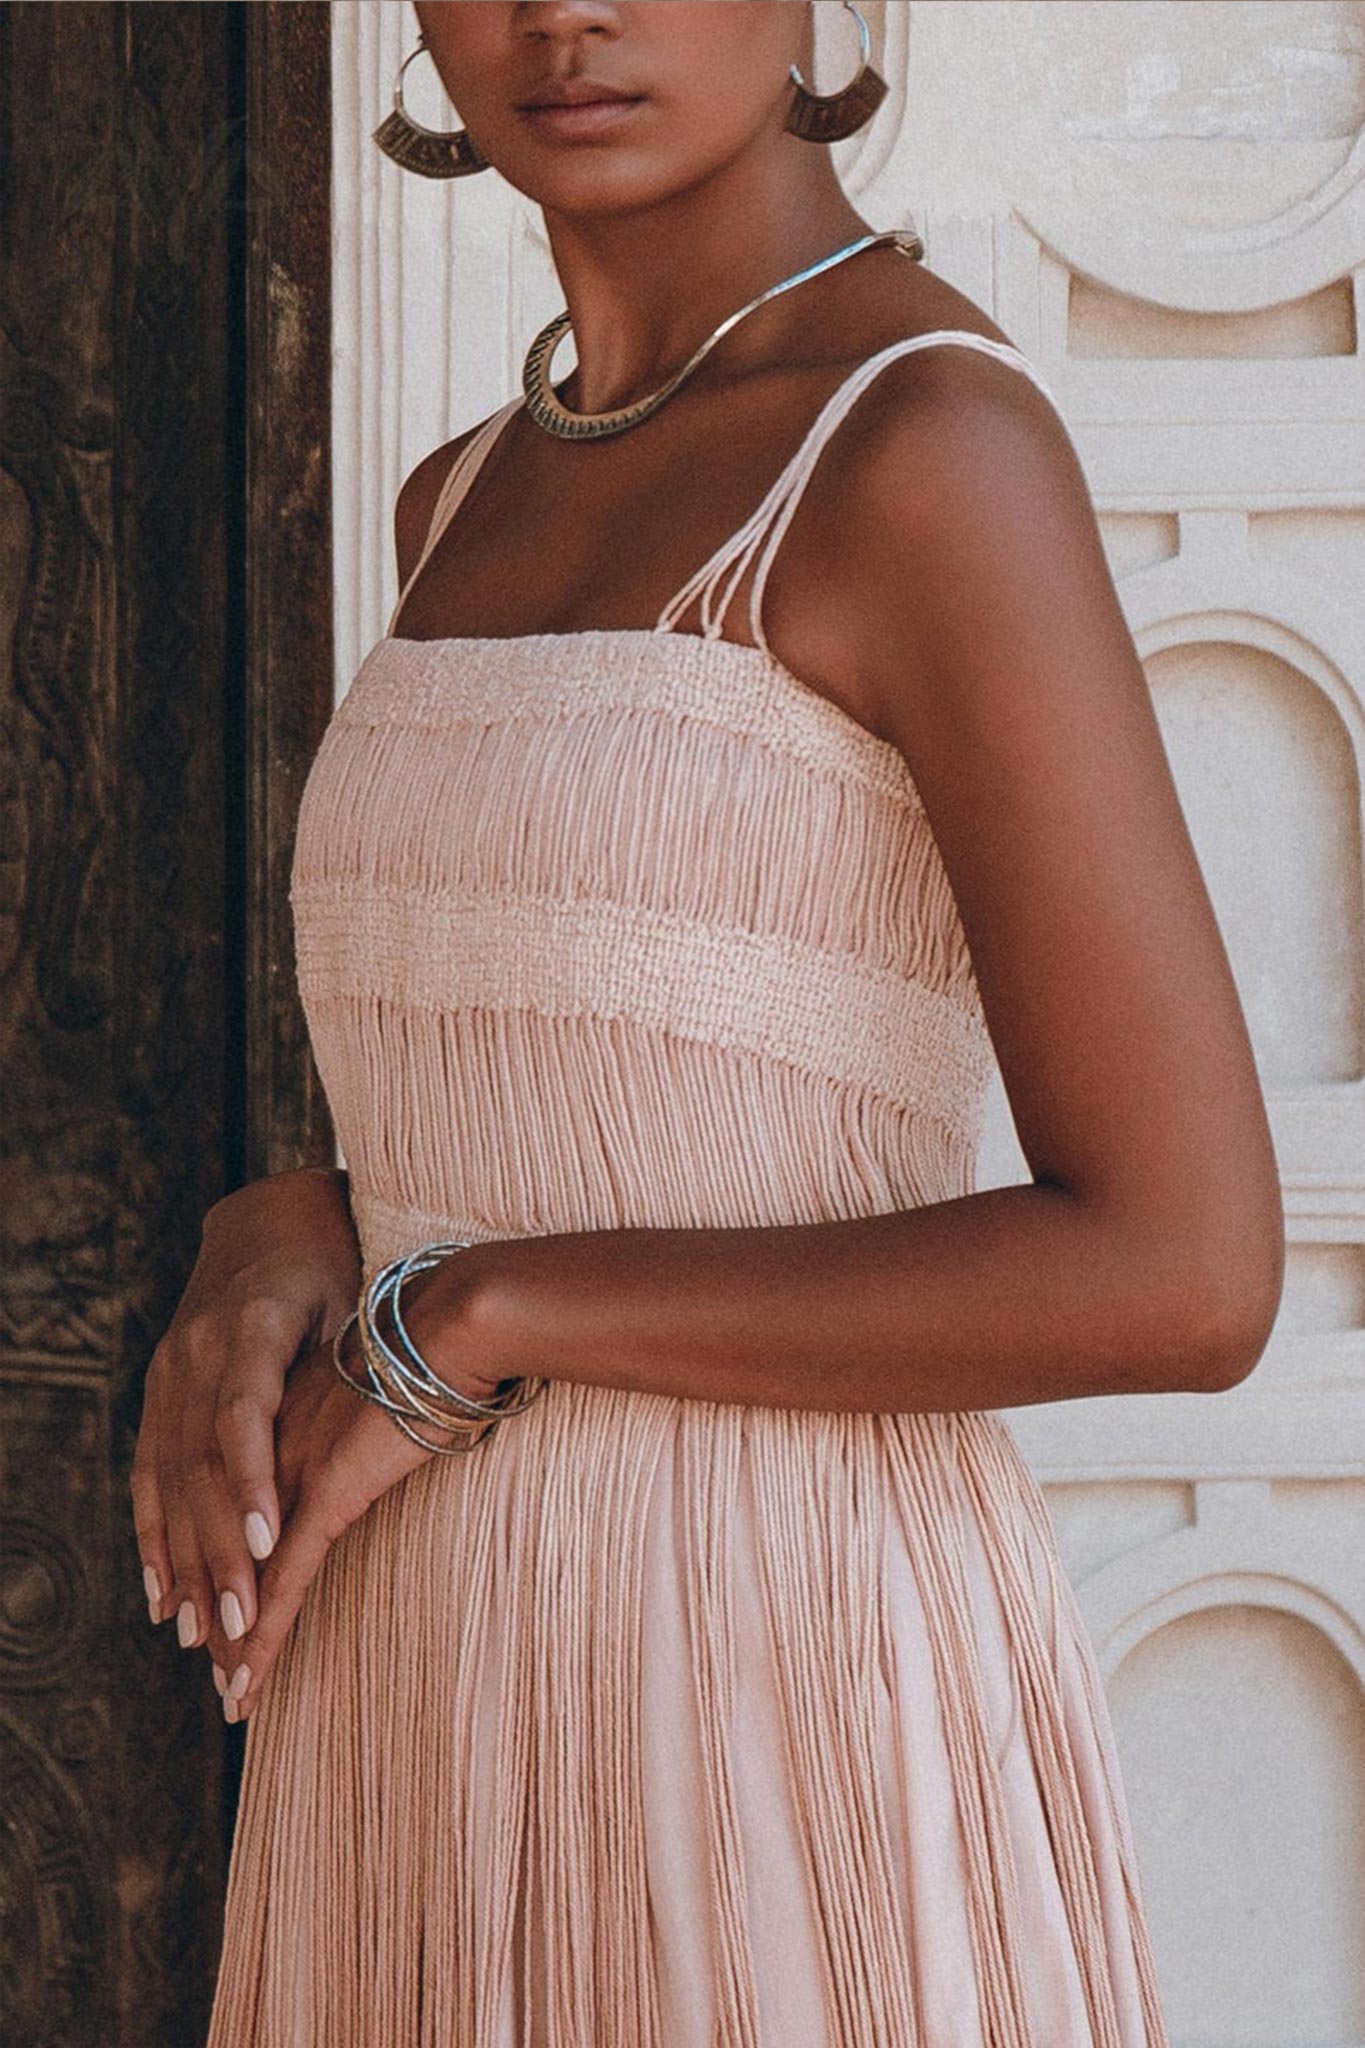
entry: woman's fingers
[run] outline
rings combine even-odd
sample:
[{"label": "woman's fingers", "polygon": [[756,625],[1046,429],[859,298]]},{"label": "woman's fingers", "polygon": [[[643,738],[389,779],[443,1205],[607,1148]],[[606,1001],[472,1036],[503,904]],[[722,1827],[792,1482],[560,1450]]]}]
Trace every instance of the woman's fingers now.
[{"label": "woman's fingers", "polygon": [[241,1520],[226,1485],[223,1466],[213,1431],[211,1397],[201,1395],[182,1409],[176,1440],[167,1449],[160,1490],[165,1501],[173,1577],[172,1600],[180,1646],[193,1649],[212,1643],[216,1655],[223,1646],[244,1636],[255,1618],[256,1568],[247,1548]]},{"label": "woman's fingers", "polygon": [[[222,1663],[254,1624],[257,1608],[257,1567],[246,1546],[242,1522],[228,1487],[216,1447],[211,1441],[188,1457],[166,1493],[178,1503],[171,1517],[171,1549],[175,1567],[178,1635],[183,1647],[207,1647],[215,1661]],[[193,1622],[183,1619],[189,1606],[194,1610]]]},{"label": "woman's fingers", "polygon": [[165,1526],[168,1573],[161,1584],[160,1619],[174,1620],[178,1639],[182,1648],[196,1647],[203,1639],[211,1605],[211,1590],[193,1516],[185,1451],[187,1418],[165,1397],[169,1383],[162,1369],[157,1365],[155,1397],[159,1424],[155,1440],[156,1480]]},{"label": "woman's fingers", "polygon": [[245,1546],[254,1561],[264,1562],[278,1538],[281,1520],[276,1480],[274,1428],[287,1372],[307,1337],[307,1324],[298,1307],[275,1299],[257,1298],[244,1304],[232,1352],[219,1381],[213,1420],[214,1441],[223,1463],[228,1492],[235,1504]]},{"label": "woman's fingers", "polygon": [[172,1578],[162,1608],[164,1619],[174,1618],[179,1645],[186,1649],[198,1647],[204,1640],[211,1622],[213,1595],[207,1567],[199,1547],[197,1527],[188,1494],[177,1478],[166,1485],[164,1493]]},{"label": "woman's fingers", "polygon": [[130,1480],[136,1541],[143,1573],[143,1587],[151,1623],[157,1624],[166,1616],[165,1601],[173,1586],[173,1574],[164,1507],[158,1473],[159,1445],[159,1422],[154,1381],[149,1374]]},{"label": "woman's fingers", "polygon": [[[148,1613],[154,1622],[180,1615],[186,1644],[232,1642],[226,1628],[250,1627],[256,1564],[268,1557],[280,1530],[282,1509],[273,1467],[272,1423],[285,1379],[304,1346],[343,1317],[360,1282],[360,1263],[344,1172],[307,1170],[269,1178],[222,1199],[206,1216],[198,1256],[170,1326],[159,1342],[147,1373],[143,1414],[129,1487]],[[220,1491],[227,1500],[226,1521],[219,1510]],[[216,1470],[222,1488],[208,1483]]]},{"label": "woman's fingers", "polygon": [[148,1376],[148,1420],[134,1487],[135,1517],[153,1618],[174,1619],[182,1648],[210,1646],[216,1659],[244,1636],[255,1620],[257,1558],[270,1555],[281,1516],[274,1474],[274,1418],[288,1369],[305,1332],[306,1318],[296,1309],[258,1300],[239,1309],[225,1331],[221,1320],[198,1314],[184,1319],[173,1343],[163,1340]]},{"label": "woman's fingers", "polygon": [[283,1533],[272,1555],[258,1570],[256,1622],[232,1658],[225,1712],[231,1721],[250,1712],[331,1544],[386,1490],[429,1459],[431,1454],[394,1428],[389,1418],[342,1386],[332,1364],[329,1345],[311,1353],[290,1376],[279,1414],[277,1457],[285,1514]]},{"label": "woman's fingers", "polygon": [[220,1467],[209,1459],[195,1494],[195,1519],[212,1589],[212,1602],[209,1620],[209,1647],[216,1656],[230,1653],[230,1646],[242,1639],[255,1621],[257,1606],[257,1567],[246,1549],[242,1523]]},{"label": "woman's fingers", "polygon": [[158,1499],[144,1507],[140,1492],[135,1497],[135,1530],[141,1565],[142,1584],[150,1624],[159,1625],[172,1610],[166,1604],[174,1579],[164,1517]]},{"label": "woman's fingers", "polygon": [[270,1559],[261,1567],[256,1624],[224,1665],[230,1676],[223,1708],[230,1723],[249,1713],[301,1607],[305,1595],[339,1530],[317,1500],[305,1506],[289,1521]]}]

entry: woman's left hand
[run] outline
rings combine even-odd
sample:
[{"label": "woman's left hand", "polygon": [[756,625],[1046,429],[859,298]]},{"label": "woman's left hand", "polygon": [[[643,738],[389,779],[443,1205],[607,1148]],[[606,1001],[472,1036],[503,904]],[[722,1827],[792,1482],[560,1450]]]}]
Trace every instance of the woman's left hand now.
[{"label": "woman's left hand", "polygon": [[[265,1679],[332,1544],[375,1500],[435,1454],[414,1443],[384,1410],[342,1383],[328,1342],[307,1354],[288,1375],[276,1421],[276,1470],[282,1522],[280,1541],[258,1572],[256,1621],[248,1634],[226,1648],[221,1667],[229,1674],[223,1712],[231,1722],[252,1712]],[[484,1400],[494,1392],[498,1380],[463,1372],[458,1381],[462,1391]],[[451,1441],[430,1425],[414,1418],[411,1425],[434,1441]],[[405,1308],[426,1288],[415,1279],[404,1293]],[[217,1662],[221,1648],[211,1639],[207,1646]]]}]

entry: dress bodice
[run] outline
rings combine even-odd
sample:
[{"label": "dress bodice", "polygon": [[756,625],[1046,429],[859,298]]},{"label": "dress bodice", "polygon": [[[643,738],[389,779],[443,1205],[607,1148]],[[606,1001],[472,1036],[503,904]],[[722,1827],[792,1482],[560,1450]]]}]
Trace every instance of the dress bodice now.
[{"label": "dress bodice", "polygon": [[[303,794],[292,880],[299,982],[318,1064],[347,1164],[367,1264],[424,1235],[490,1236],[637,1226],[747,1226],[876,1213],[969,1192],[992,1055],[968,948],[932,829],[903,756],[778,662],[761,632],[761,575],[829,430],[883,361],[940,337],[918,335],[872,357],[835,395],[751,521],[685,586],[654,628],[410,641],[387,634],[372,647],[330,724]],[[720,577],[766,546],[750,602],[756,645],[724,639],[707,599]],[[413,581],[515,400],[466,446],[443,493]],[[700,590],[704,632],[675,632],[667,621]],[[973,335],[966,340],[1029,366],[1016,352]]]}]

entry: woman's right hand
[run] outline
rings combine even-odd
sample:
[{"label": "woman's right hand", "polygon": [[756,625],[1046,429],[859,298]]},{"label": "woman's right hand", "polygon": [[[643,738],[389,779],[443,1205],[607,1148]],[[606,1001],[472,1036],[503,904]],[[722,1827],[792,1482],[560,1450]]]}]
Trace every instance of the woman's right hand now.
[{"label": "woman's right hand", "polygon": [[200,1252],[176,1312],[151,1359],[131,1477],[134,1519],[152,1621],[176,1616],[182,1647],[208,1646],[216,1665],[230,1673],[233,1644],[249,1631],[256,1618],[256,1562],[270,1555],[281,1529],[275,1476],[274,1423],[290,1367],[334,1334],[355,1303],[361,1280],[360,1254],[341,1170],[303,1168],[247,1185],[216,1203],[205,1218]]}]

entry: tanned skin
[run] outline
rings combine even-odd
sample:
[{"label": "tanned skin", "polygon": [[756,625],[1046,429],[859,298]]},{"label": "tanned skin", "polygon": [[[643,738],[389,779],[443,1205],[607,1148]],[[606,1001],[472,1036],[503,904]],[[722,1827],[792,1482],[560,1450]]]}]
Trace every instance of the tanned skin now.
[{"label": "tanned skin", "polygon": [[[959,907],[1030,1181],[900,1212],[809,1226],[565,1233],[478,1245],[411,1286],[409,1326],[438,1373],[476,1395],[521,1372],[702,1400],[830,1410],[968,1410],[1129,1392],[1226,1390],[1247,1377],[1265,1348],[1283,1284],[1283,1219],[1272,1143],[1245,1022],[1074,448],[1058,416],[1025,376],[977,351],[939,346],[894,362],[872,383],[829,442],[771,569],[763,606],[769,644],[792,673],[902,754],[920,792]],[[453,104],[495,169],[542,206],[580,366],[559,388],[574,409],[600,411],[652,391],[732,309],[867,230],[821,149],[783,132],[793,60],[811,77],[810,11],[794,0],[524,5],[452,0],[415,9]],[[181,1641],[210,1648],[230,1719],[249,1713],[329,1544],[379,1496],[429,1457],[336,1378],[327,1343],[359,1284],[343,1174],[259,1182],[217,1205],[188,1294],[153,1363],[133,1487],[154,1619],[180,1612]],[[652,626],[668,596],[747,516],[847,372],[893,339],[947,326],[1012,339],[949,283],[884,247],[793,289],[742,321],[654,418],[616,438],[565,443],[516,414],[404,603],[397,635],[419,640]],[[579,73],[646,97],[638,117],[589,147],[544,138],[517,105],[547,78]],[[399,583],[411,573],[460,437],[424,458],[402,487],[395,514]],[[747,640],[747,585],[727,613],[726,633]]]}]

